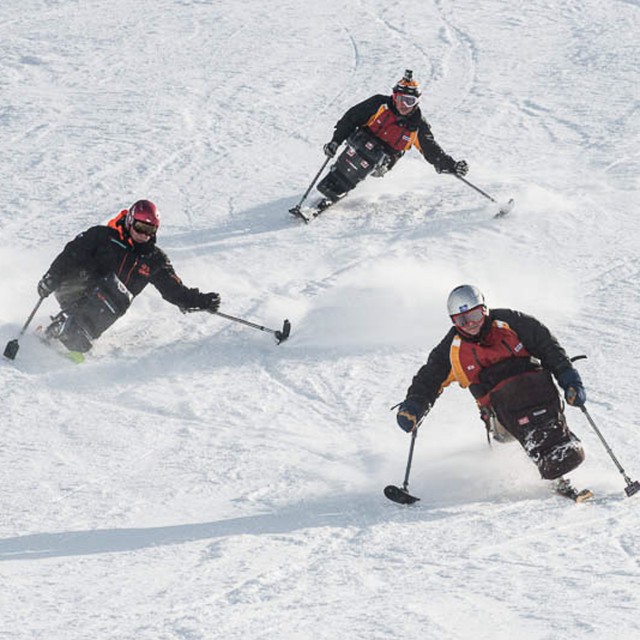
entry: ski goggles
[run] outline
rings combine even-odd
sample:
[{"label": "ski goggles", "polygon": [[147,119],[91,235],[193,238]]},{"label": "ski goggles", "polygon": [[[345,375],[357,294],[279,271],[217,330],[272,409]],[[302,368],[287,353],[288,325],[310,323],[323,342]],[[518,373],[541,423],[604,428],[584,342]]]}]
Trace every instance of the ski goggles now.
[{"label": "ski goggles", "polygon": [[451,318],[454,324],[458,327],[463,328],[470,325],[473,326],[483,321],[485,317],[485,308],[482,304],[464,312],[452,315]]},{"label": "ski goggles", "polygon": [[155,225],[146,222],[135,220],[133,224],[133,229],[138,233],[146,235],[151,236],[155,235],[157,228]]},{"label": "ski goggles", "polygon": [[407,107],[413,107],[417,105],[420,97],[406,94],[396,94],[395,100]]}]

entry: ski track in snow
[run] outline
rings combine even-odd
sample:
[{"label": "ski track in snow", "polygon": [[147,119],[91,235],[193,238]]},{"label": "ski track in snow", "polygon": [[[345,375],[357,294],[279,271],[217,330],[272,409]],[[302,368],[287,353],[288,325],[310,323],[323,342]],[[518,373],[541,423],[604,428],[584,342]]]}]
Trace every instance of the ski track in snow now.
[{"label": "ski track in snow", "polygon": [[[640,636],[639,497],[625,499],[623,480],[579,410],[568,409],[567,418],[588,452],[574,480],[597,494],[592,504],[574,505],[550,493],[517,446],[489,447],[469,393],[448,388],[420,429],[409,487],[422,501],[406,509],[384,500],[383,486],[402,483],[409,443],[389,412],[448,325],[443,303],[450,288],[467,280],[483,288],[491,305],[519,308],[545,321],[578,362],[589,396],[589,410],[632,479],[640,474],[637,391],[632,365],[640,356],[636,340],[640,303],[638,283],[638,3],[490,1],[480,5],[449,0],[310,4],[284,0],[269,4],[220,5],[207,0],[75,1],[6,1],[0,9],[1,242],[0,341],[16,336],[35,301],[35,283],[67,240],[142,196],[159,202],[163,218],[160,241],[186,284],[222,292],[223,311],[279,329],[288,317],[294,329],[289,340],[277,347],[269,335],[205,314],[182,315],[150,288],[137,298],[128,315],[102,337],[85,363],[76,367],[26,332],[16,361],[0,363],[4,410],[0,473],[0,638],[22,639],[367,639],[634,639]],[[307,226],[288,215],[323,161],[321,149],[345,109],[372,94],[388,91],[407,67],[423,82],[423,110],[444,150],[470,163],[469,179],[502,201],[516,199],[511,215],[494,221],[495,206],[450,176],[439,176],[412,151],[382,180],[373,179]],[[44,323],[56,305],[46,300],[33,325]]]}]

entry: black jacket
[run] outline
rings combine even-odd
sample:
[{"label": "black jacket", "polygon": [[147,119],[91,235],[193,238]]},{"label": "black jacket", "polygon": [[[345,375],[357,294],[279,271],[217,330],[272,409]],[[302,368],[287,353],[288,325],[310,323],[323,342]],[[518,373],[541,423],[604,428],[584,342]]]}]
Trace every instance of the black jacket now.
[{"label": "black jacket", "polygon": [[[340,144],[358,129],[363,127],[382,105],[386,104],[398,117],[398,123],[406,127],[407,131],[416,131],[420,150],[425,159],[439,170],[443,169],[449,171],[455,161],[447,154],[443,150],[435,140],[429,124],[422,115],[419,106],[407,116],[403,117],[397,111],[393,103],[392,97],[379,94],[371,97],[351,107],[335,125],[335,131],[332,139]],[[397,156],[403,155],[390,149],[390,155]]]},{"label": "black jacket", "polygon": [[124,211],[111,221],[108,226],[95,226],[80,234],[66,245],[50,266],[47,275],[62,307],[78,298],[104,276],[115,274],[135,297],[149,283],[153,284],[165,300],[180,307],[189,308],[199,307],[203,302],[203,294],[196,288],[187,288],[176,274],[166,254],[156,246],[154,237],[146,243],[134,243],[124,226]]},{"label": "black jacket", "polygon": [[505,321],[515,333],[530,355],[539,360],[542,368],[557,376],[566,370],[572,368],[571,362],[565,351],[546,326],[532,316],[510,309],[492,309],[478,337],[472,338],[465,336],[452,327],[440,343],[431,351],[426,364],[422,366],[415,376],[407,392],[407,397],[418,402],[424,410],[435,402],[450,377],[452,370],[450,352],[453,339],[458,334],[463,341],[476,343],[478,349],[483,349],[483,340],[496,320]]}]

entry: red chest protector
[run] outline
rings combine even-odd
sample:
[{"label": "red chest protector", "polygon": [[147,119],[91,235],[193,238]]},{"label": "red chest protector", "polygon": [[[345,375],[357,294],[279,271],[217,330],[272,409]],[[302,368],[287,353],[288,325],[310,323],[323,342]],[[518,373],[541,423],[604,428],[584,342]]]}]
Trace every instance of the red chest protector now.
[{"label": "red chest protector", "polygon": [[[452,369],[450,378],[454,379],[464,388],[480,384],[482,371],[502,362],[514,358],[530,358],[530,354],[524,346],[515,332],[503,321],[495,320],[482,343],[471,342],[463,340],[458,335],[453,339],[450,350],[450,360]],[[485,397],[480,398],[476,397],[481,404]]]},{"label": "red chest protector", "polygon": [[390,147],[396,151],[405,151],[411,148],[415,143],[417,136],[417,131],[411,131],[407,128],[398,122],[398,116],[386,105],[382,105],[374,115],[367,122],[366,127],[378,138],[383,141]]}]

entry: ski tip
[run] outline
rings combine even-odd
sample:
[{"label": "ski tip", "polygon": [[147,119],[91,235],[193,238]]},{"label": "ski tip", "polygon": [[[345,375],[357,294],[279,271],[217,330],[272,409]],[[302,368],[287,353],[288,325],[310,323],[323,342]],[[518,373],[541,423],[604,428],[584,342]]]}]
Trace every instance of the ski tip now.
[{"label": "ski tip", "polygon": [[412,504],[420,500],[420,498],[411,495],[405,490],[393,485],[389,485],[384,488],[384,495],[390,500],[399,504]]},{"label": "ski tip", "polygon": [[291,329],[291,324],[289,320],[285,318],[283,325],[282,331],[275,331],[275,337],[278,345],[282,343],[283,341],[287,340],[290,335]]},{"label": "ski tip", "polygon": [[302,211],[299,206],[297,206],[290,209],[289,208],[289,212],[292,216],[296,217],[301,220],[306,224],[310,223],[309,222],[309,220],[302,212]]},{"label": "ski tip", "polygon": [[589,489],[577,490],[573,485],[570,480],[561,477],[555,481],[553,485],[553,489],[559,496],[570,499],[577,503],[585,502],[594,497],[592,491]]},{"label": "ski tip", "polygon": [[511,212],[515,205],[514,199],[510,199],[505,205],[501,205],[500,209],[494,216],[494,218],[501,218],[507,215]]},{"label": "ski tip", "polygon": [[85,357],[83,353],[76,351],[69,351],[66,355],[67,358],[71,361],[77,364],[81,364],[85,361]]},{"label": "ski tip", "polygon": [[584,489],[576,494],[574,499],[576,503],[582,503],[591,499],[595,496],[592,491],[588,489]]},{"label": "ski tip", "polygon": [[19,349],[19,344],[17,339],[13,339],[8,342],[4,350],[3,355],[6,358],[10,360],[15,360],[17,354]]}]

